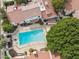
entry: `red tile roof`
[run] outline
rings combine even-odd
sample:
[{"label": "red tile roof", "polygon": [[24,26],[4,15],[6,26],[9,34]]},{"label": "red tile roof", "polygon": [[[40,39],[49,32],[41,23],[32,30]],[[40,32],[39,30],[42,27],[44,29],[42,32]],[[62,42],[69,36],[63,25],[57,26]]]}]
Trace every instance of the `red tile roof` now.
[{"label": "red tile roof", "polygon": [[69,10],[79,10],[79,0],[68,0],[67,4],[66,5],[66,9]]},{"label": "red tile roof", "polygon": [[73,1],[69,0],[68,1],[65,6],[66,10],[70,11],[72,9],[72,5],[71,2]]},{"label": "red tile roof", "polygon": [[[45,4],[46,11],[44,11],[42,12],[42,16],[45,18],[56,16],[57,16],[57,15],[51,3],[51,0],[43,0],[44,6]],[[46,7],[45,2],[48,2],[48,5]]]},{"label": "red tile roof", "polygon": [[69,13],[70,11],[70,13],[74,11],[73,17],[74,17],[79,19],[79,0],[68,0],[68,3],[66,5],[66,13]]},{"label": "red tile roof", "polygon": [[22,21],[23,20],[30,18],[32,16],[41,16],[41,12],[40,12],[39,8],[34,8],[32,9],[23,11],[21,10],[17,10],[10,12],[7,13],[8,16],[10,21],[13,22],[18,23]]},{"label": "red tile roof", "polygon": [[[20,23],[20,22],[29,18],[32,16],[41,16],[45,18],[47,18],[57,16],[55,12],[53,6],[52,8],[51,0],[42,0],[44,5],[46,9],[45,11],[40,11],[40,8],[38,7],[27,10],[23,11],[21,9],[17,10],[19,9],[15,10],[12,10],[12,9],[14,6],[10,8],[10,12],[7,12],[8,17],[10,21],[16,23]],[[45,2],[48,2],[48,5],[46,7]],[[8,9],[8,11],[9,11],[9,10]]]}]

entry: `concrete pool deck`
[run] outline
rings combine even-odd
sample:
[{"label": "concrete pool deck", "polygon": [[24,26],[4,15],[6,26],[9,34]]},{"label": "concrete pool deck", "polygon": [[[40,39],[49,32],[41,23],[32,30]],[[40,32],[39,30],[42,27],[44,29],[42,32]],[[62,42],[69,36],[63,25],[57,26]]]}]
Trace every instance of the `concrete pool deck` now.
[{"label": "concrete pool deck", "polygon": [[46,48],[47,43],[30,43],[32,44],[27,44],[27,45],[21,48],[17,45],[19,44],[14,45],[14,47],[13,47],[17,53],[25,53],[27,50],[28,55],[29,53],[29,49],[32,48],[37,50],[40,51],[40,49],[44,48],[45,46]]},{"label": "concrete pool deck", "polygon": [[21,56],[19,57],[20,56],[12,58],[15,59],[52,59],[52,54],[51,56],[49,51],[38,51],[38,57],[35,57],[34,54],[29,55],[31,56],[24,55],[26,56]]},{"label": "concrete pool deck", "polygon": [[17,56],[11,59],[61,59],[61,57],[60,56],[56,56],[51,54],[50,51],[39,51],[38,53],[38,57],[35,57],[34,54],[33,54],[29,56],[26,55],[22,56]]},{"label": "concrete pool deck", "polygon": [[[13,47],[15,51],[18,53],[20,52],[20,53],[24,53],[25,51],[29,51],[30,48],[33,48],[38,50],[40,50],[41,48],[43,48],[47,46],[47,42],[42,42],[42,43],[40,42],[39,43],[30,43],[30,44],[25,45],[24,47],[20,48],[18,44],[18,37],[17,37],[17,34],[16,35],[14,35],[14,39],[17,39],[16,41],[15,40],[13,40]],[[21,27],[19,28],[19,32],[31,31],[32,29],[31,29],[33,26],[28,26],[28,27]],[[46,31],[45,28],[41,28],[44,29],[45,32],[45,36],[46,36]],[[40,29],[37,27],[35,29]],[[33,28],[34,31],[34,28]],[[34,25],[35,26],[35,25]]]}]

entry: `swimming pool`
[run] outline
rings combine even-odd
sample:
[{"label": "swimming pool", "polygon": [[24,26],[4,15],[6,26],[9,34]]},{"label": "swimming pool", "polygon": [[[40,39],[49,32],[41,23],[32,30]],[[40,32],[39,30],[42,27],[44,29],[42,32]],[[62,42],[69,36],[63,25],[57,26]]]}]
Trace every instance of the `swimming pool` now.
[{"label": "swimming pool", "polygon": [[34,42],[45,42],[46,40],[45,34],[44,30],[40,29],[36,30],[34,30],[26,32],[20,32],[19,35],[19,45],[22,45],[20,46]]}]

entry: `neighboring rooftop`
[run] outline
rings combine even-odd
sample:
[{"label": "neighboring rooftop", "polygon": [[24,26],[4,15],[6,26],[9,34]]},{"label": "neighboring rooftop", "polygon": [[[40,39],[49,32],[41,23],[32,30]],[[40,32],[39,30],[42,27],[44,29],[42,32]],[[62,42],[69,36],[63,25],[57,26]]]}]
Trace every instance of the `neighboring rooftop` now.
[{"label": "neighboring rooftop", "polygon": [[57,16],[53,7],[51,3],[51,0],[42,0],[45,6],[46,10],[42,12],[42,16],[45,18],[50,18],[51,17],[52,18],[56,16]]},{"label": "neighboring rooftop", "polygon": [[79,10],[79,0],[68,0],[68,1],[66,5],[66,10]]},{"label": "neighboring rooftop", "polygon": [[[15,6],[8,6],[7,9],[7,14],[11,22],[19,23],[20,22],[25,20],[33,16],[41,16],[45,18],[49,18],[52,17],[50,18],[57,16],[52,6],[51,1],[52,0],[37,0],[39,1],[36,0],[31,2],[30,2],[25,6],[18,6],[16,10]],[[36,2],[35,3],[35,1],[36,1]]]},{"label": "neighboring rooftop", "polygon": [[79,18],[79,0],[68,0],[68,3],[66,5],[66,11],[69,12],[75,11],[73,15],[74,17]]},{"label": "neighboring rooftop", "polygon": [[65,6],[65,9],[69,11],[72,9],[71,0],[67,0],[67,2]]}]

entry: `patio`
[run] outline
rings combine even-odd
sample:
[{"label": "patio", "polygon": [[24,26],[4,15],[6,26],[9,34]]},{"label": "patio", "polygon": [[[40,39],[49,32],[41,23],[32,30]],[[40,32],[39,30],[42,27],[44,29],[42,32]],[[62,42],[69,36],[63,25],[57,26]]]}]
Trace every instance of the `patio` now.
[{"label": "patio", "polygon": [[47,51],[39,51],[38,53],[38,57],[35,57],[34,54],[33,54],[29,56],[25,56],[24,58],[15,57],[12,59],[51,59],[50,53]]},{"label": "patio", "polygon": [[[25,45],[22,47],[21,48],[18,44],[19,37],[18,39],[18,33],[20,32],[24,32],[31,31],[37,29],[43,29],[45,32],[47,28],[47,26],[45,30],[45,27],[42,26],[38,24],[32,24],[34,25],[30,25],[26,27],[22,26],[24,27],[20,26],[18,27],[18,31],[16,32],[15,30],[14,35],[12,35],[13,46],[14,50],[18,53],[23,53],[26,51],[29,51],[29,48],[37,48],[35,49],[40,50],[40,48],[46,47],[47,44],[45,43],[47,42],[43,43],[42,42],[30,44]],[[46,31],[45,34],[46,36]],[[16,38],[16,42],[15,40]],[[20,51],[21,52],[19,52],[19,51]]]},{"label": "patio", "polygon": [[35,57],[34,54],[33,54],[29,56],[23,55],[25,56],[17,56],[11,59],[60,59],[62,58],[58,55],[56,56],[51,54],[50,51],[39,51],[38,53],[38,57]]}]

